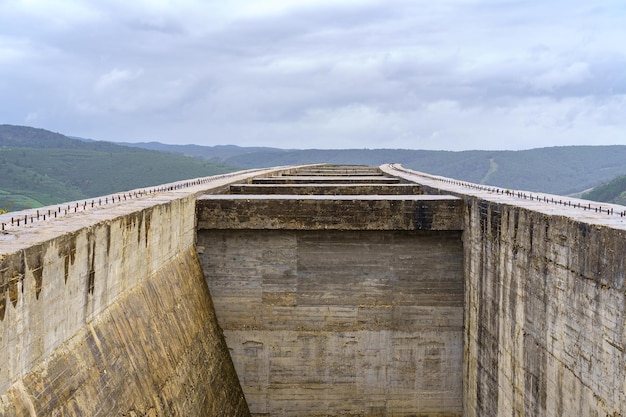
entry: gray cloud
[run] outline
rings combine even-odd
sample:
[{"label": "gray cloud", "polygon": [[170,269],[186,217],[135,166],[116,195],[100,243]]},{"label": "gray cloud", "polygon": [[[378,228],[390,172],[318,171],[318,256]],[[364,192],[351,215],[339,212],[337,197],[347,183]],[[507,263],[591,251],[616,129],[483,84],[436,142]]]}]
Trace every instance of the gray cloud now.
[{"label": "gray cloud", "polygon": [[217,2],[188,0],[183,2],[44,0],[28,2],[0,1],[0,85],[2,123],[27,124],[74,135],[111,140],[155,140],[171,143],[262,145],[286,147],[396,147],[438,149],[519,149],[549,145],[626,143],[623,117],[626,104],[626,51],[621,47],[626,31],[622,24],[626,11],[619,1],[582,2],[576,1],[525,2],[514,0],[443,0],[435,2],[354,0],[345,2],[323,1],[250,1]]}]

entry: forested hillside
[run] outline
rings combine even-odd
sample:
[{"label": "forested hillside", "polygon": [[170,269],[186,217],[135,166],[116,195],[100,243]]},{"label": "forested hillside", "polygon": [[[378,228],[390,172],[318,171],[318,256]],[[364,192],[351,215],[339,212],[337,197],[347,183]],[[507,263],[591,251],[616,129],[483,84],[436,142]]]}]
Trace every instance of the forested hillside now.
[{"label": "forested hillside", "polygon": [[[408,168],[467,181],[507,188],[567,195],[578,194],[626,174],[626,146],[579,146],[546,148],[518,151],[469,151],[457,152],[396,149],[290,150],[263,147],[248,148],[233,146],[167,145],[156,142],[121,145],[108,142],[81,140],[40,129],[6,125],[0,125],[0,209],[8,207],[13,210],[108,194],[120,191],[247,168],[319,163],[374,165],[393,162],[400,163]],[[584,197],[603,201],[613,201],[598,191]],[[614,190],[617,186],[612,184],[609,189]]]},{"label": "forested hillside", "polygon": [[591,200],[613,203],[622,205],[626,205],[626,175],[615,178],[609,182],[596,187],[582,195],[583,198]]},{"label": "forested hillside", "polygon": [[[466,151],[460,152],[393,149],[303,150],[288,150],[267,148],[209,147],[194,146],[184,148],[185,154],[242,167],[262,167],[312,163],[328,163],[377,165],[390,162],[402,163],[405,167],[430,173],[483,184],[495,185],[505,188],[547,192],[564,195],[578,193],[626,174],[626,146],[578,146],[545,148],[517,151]],[[160,149],[175,152],[183,151],[180,147],[160,144]],[[149,144],[136,144],[143,147]]]},{"label": "forested hillside", "polygon": [[0,124],[0,209],[17,210],[96,196],[185,179],[211,175],[236,170],[223,164],[214,164],[195,158],[122,146],[107,142],[85,142],[41,129]]}]

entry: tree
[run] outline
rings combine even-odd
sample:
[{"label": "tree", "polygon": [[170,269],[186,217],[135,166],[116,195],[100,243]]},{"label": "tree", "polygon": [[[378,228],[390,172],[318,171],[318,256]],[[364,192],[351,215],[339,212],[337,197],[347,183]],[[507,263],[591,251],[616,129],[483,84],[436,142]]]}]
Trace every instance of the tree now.
[{"label": "tree", "polygon": [[11,206],[12,205],[14,204],[14,201],[11,200],[7,202],[4,207],[0,207],[0,215],[8,213]]}]

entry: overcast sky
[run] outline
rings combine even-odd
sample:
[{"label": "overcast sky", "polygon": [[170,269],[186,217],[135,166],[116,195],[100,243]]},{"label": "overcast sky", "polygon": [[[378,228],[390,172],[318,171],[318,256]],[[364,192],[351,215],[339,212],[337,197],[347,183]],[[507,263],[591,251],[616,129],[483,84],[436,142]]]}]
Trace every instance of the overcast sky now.
[{"label": "overcast sky", "polygon": [[75,136],[112,141],[155,141],[180,144],[263,146],[290,148],[399,148],[460,150],[467,149],[526,149],[545,146],[626,144],[626,2],[622,0],[296,0],[84,0],[0,0],[0,123],[39,127]]}]

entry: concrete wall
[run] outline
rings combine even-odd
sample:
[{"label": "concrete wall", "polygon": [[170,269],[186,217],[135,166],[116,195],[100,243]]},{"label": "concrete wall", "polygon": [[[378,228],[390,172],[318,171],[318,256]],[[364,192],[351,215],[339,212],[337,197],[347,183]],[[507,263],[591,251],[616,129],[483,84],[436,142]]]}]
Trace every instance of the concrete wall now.
[{"label": "concrete wall", "polygon": [[626,416],[625,298],[624,269],[626,250],[626,231],[587,224],[571,218],[547,215],[522,208],[495,204],[486,204],[472,200],[469,207],[465,243],[467,287],[466,339],[466,414],[480,416],[496,411],[495,415],[598,416]]},{"label": "concrete wall", "polygon": [[230,194],[278,194],[301,195],[412,195],[423,194],[418,185],[412,184],[387,184],[383,185],[363,184],[345,184],[341,185],[331,184],[257,184],[253,185],[245,184],[233,184],[230,188]]},{"label": "concrete wall", "polygon": [[[375,416],[460,416],[462,412],[462,319],[463,312],[462,247],[460,231],[387,231],[199,229],[198,240],[204,272],[212,294],[217,314],[253,415],[290,416],[333,416],[352,415]],[[286,210],[300,219],[299,212]],[[334,211],[336,219],[343,211]]]},{"label": "concrete wall", "polygon": [[212,195],[198,198],[198,229],[242,229],[347,230],[463,230],[463,202],[459,198],[448,196],[419,196],[415,195],[399,196],[313,196],[303,195],[291,196],[279,195],[267,196],[245,195]]},{"label": "concrete wall", "polygon": [[0,403],[0,414],[4,416],[118,416],[165,416],[248,415],[248,409],[213,312],[210,299],[194,250],[189,248],[185,253],[178,255],[148,280],[125,292],[110,306],[78,331],[74,336],[27,372],[3,394]]},{"label": "concrete wall", "polygon": [[626,219],[614,215],[602,214],[549,202],[526,199],[478,188],[459,187],[452,182],[421,174],[400,173],[404,178],[418,182],[431,192],[451,193],[463,197],[466,202],[464,241],[465,267],[464,416],[580,416],[613,417],[626,415],[626,287],[625,283]]},{"label": "concrete wall", "polygon": [[168,416],[247,415],[248,411],[216,320],[210,298],[195,252],[195,199],[197,194],[212,187],[224,187],[228,181],[244,181],[248,175],[242,174],[230,180],[224,179],[178,191],[159,193],[60,218],[13,228],[0,234],[0,416],[85,415]]}]

